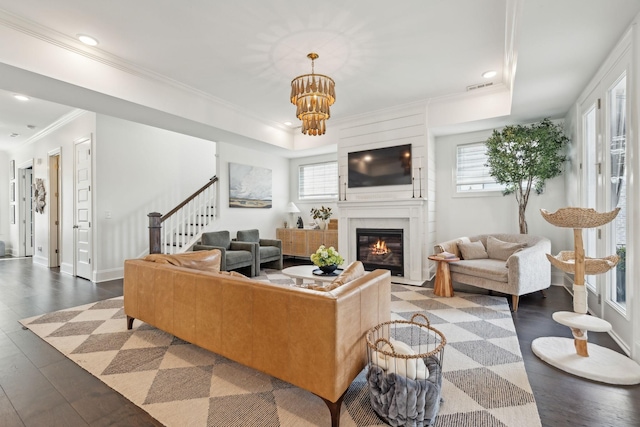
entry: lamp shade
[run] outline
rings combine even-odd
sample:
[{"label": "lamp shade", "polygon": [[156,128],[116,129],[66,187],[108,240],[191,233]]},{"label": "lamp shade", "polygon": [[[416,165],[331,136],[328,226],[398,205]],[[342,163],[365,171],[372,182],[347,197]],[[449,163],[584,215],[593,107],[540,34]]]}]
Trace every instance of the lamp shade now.
[{"label": "lamp shade", "polygon": [[298,207],[292,202],[289,202],[285,210],[288,213],[299,213],[300,211]]}]

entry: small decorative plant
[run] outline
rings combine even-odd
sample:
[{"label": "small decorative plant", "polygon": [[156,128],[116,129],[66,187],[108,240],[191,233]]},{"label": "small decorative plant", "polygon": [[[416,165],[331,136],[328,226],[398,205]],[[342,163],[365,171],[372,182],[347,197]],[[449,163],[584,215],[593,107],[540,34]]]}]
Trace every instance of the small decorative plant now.
[{"label": "small decorative plant", "polygon": [[314,220],[320,219],[324,220],[328,220],[332,215],[332,212],[330,207],[326,207],[322,206],[321,207],[320,209],[316,208],[311,208],[311,215]]},{"label": "small decorative plant", "polygon": [[342,256],[337,252],[333,246],[327,248],[323,245],[321,245],[314,254],[310,256],[311,261],[318,267],[331,266],[338,266],[343,264],[344,260]]}]

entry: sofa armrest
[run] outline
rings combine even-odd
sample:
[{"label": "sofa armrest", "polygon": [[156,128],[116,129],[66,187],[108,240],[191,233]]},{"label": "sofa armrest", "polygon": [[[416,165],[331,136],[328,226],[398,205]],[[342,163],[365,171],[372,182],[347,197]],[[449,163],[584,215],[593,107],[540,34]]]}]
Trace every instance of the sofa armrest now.
[{"label": "sofa armrest", "polygon": [[258,243],[252,242],[231,241],[230,246],[230,250],[242,250],[251,252],[251,253],[255,260],[255,256],[257,252]]},{"label": "sofa armrest", "polygon": [[261,246],[274,246],[280,248],[278,249],[282,249],[282,241],[277,239],[260,239],[259,244]]},{"label": "sofa armrest", "polygon": [[222,247],[206,245],[198,244],[197,244],[193,246],[192,251],[196,251],[211,250],[216,249],[220,251],[221,253],[220,259],[221,257],[220,266],[220,270],[222,271],[226,271],[226,248]]},{"label": "sofa armrest", "polygon": [[436,244],[434,247],[434,253],[437,254],[445,251],[454,254],[461,259],[461,254],[458,248],[458,242],[469,242],[469,237],[462,237],[458,238],[444,242]]},{"label": "sofa armrest", "polygon": [[546,253],[550,253],[551,249],[551,245],[549,239],[542,239],[541,241],[532,246],[523,249],[515,253],[508,258],[506,264],[508,271],[508,281],[514,288],[514,295],[521,295],[545,289],[549,287],[551,283],[551,265],[546,257]]}]

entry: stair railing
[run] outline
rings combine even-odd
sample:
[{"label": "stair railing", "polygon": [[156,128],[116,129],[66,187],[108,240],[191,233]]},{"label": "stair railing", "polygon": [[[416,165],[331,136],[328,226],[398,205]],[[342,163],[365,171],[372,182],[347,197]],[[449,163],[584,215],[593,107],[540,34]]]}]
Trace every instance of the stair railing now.
[{"label": "stair railing", "polygon": [[149,254],[160,253],[170,254],[183,252],[197,242],[204,228],[216,218],[217,187],[215,184],[219,179],[215,175],[210,181],[165,215],[155,212],[149,213]]}]

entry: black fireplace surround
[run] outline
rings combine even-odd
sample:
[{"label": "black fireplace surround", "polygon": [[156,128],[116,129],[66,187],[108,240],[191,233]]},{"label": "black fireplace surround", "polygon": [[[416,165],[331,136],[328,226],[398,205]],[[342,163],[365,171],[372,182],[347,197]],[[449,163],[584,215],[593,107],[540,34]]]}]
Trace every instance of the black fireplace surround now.
[{"label": "black fireplace surround", "polygon": [[357,228],[356,235],[357,249],[356,247],[357,259],[363,263],[365,270],[384,269],[390,270],[392,276],[404,277],[404,270],[403,247],[404,243],[403,234],[403,229]]}]

